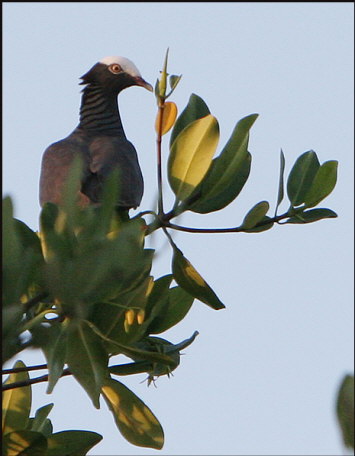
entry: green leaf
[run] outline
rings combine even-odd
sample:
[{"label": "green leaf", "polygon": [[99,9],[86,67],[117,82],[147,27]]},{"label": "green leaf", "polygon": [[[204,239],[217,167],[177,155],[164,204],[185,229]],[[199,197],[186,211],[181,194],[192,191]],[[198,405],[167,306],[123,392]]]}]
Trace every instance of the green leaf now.
[{"label": "green leaf", "polygon": [[92,219],[87,222],[87,226],[84,227],[89,239],[105,236],[109,233],[112,221],[116,214],[116,209],[117,195],[120,184],[120,171],[116,167],[109,175],[103,186],[102,201],[99,207],[96,207]]},{"label": "green leaf", "polygon": [[181,132],[172,145],[168,161],[168,177],[170,185],[176,196],[177,200],[183,201],[190,195],[206,174],[210,165],[218,143],[219,135],[219,128],[217,120],[211,114],[205,117],[197,120],[190,124]]},{"label": "green leaf", "polygon": [[280,166],[279,181],[278,194],[275,212],[275,217],[277,214],[277,210],[284,197],[284,179],[285,159],[284,154],[281,148],[280,157]]},{"label": "green leaf", "polygon": [[61,376],[63,372],[66,354],[66,341],[67,335],[66,331],[66,327],[63,322],[59,328],[57,335],[50,339],[48,339],[48,343],[46,349],[43,348],[46,355],[49,374],[48,380],[47,391],[47,395],[53,392],[54,387]]},{"label": "green leaf", "polygon": [[25,258],[26,256],[29,262],[27,275],[29,284],[35,283],[37,285],[42,286],[44,280],[43,275],[44,258],[43,256],[41,242],[37,234],[33,231],[23,222],[17,219],[13,219],[14,229],[16,232],[19,240],[24,250],[21,256],[22,272],[26,269]]},{"label": "green leaf", "polygon": [[[43,423],[40,431],[36,431],[36,432],[40,432],[43,436],[47,438],[51,436],[53,432],[53,427],[50,419],[46,418]],[[32,427],[33,423],[35,419],[34,418],[30,418],[29,421],[27,428],[27,430],[33,430]]]},{"label": "green leaf", "polygon": [[163,66],[163,70],[161,72],[161,77],[158,84],[159,90],[158,92],[160,97],[165,98],[166,93],[167,81],[167,66],[168,58],[169,48],[167,48]]},{"label": "green leaf", "polygon": [[258,223],[258,225],[252,228],[245,230],[248,233],[257,233],[266,231],[272,228],[272,227],[274,223],[270,217],[266,216],[264,216]]},{"label": "green leaf", "polygon": [[346,375],[343,379],[338,391],[336,409],[337,416],[338,420],[342,433],[342,435],[345,446],[349,447],[354,449],[354,375]]},{"label": "green leaf", "polygon": [[90,449],[102,440],[102,436],[99,434],[94,432],[77,430],[67,430],[69,431],[64,431],[53,434],[48,438],[48,448],[46,456],[85,456]]},{"label": "green leaf", "polygon": [[42,456],[47,455],[47,440],[41,433],[28,430],[18,430],[5,435],[3,441],[3,456]]},{"label": "green leaf", "polygon": [[109,408],[112,412],[117,426],[124,437],[133,445],[158,449],[162,449],[164,442],[164,435],[163,430],[158,420],[147,406],[136,395],[120,382],[108,378],[102,388],[102,394]]},{"label": "green leaf", "polygon": [[182,77],[182,75],[179,76],[175,75],[171,75],[169,78],[169,83],[171,90],[171,94],[175,89]]},{"label": "green leaf", "polygon": [[[10,389],[3,392],[2,411],[2,430],[4,435],[13,431],[24,429],[27,427],[30,413],[32,396],[30,386],[22,386],[24,387]],[[6,385],[21,381],[29,381],[29,375],[27,371],[24,372],[12,373],[7,379],[4,384]],[[12,368],[24,368],[27,366],[21,361],[17,361]]]},{"label": "green leaf", "polygon": [[40,220],[41,232],[43,231],[45,233],[49,232],[54,231],[56,221],[59,215],[59,209],[57,205],[53,203],[48,202],[44,204],[40,214]]},{"label": "green leaf", "polygon": [[249,176],[251,164],[251,155],[248,150],[249,131],[259,114],[252,114],[240,120],[234,129],[230,138],[223,149],[220,155],[214,159],[206,175],[189,199],[188,203],[188,209],[200,213],[206,213],[219,210],[229,204],[238,196],[245,184]]},{"label": "green leaf", "polygon": [[[3,363],[9,360],[16,354],[23,350],[23,346],[19,336],[21,329],[21,325],[23,318],[23,307],[16,303],[11,305],[6,305],[6,311],[5,309],[5,304],[2,316],[2,359]],[[5,285],[3,281],[3,286]]]},{"label": "green leaf", "polygon": [[188,103],[186,107],[182,112],[176,121],[170,137],[170,148],[179,134],[181,133],[183,129],[196,120],[206,116],[211,112],[202,98],[195,94],[191,94]]},{"label": "green leaf", "polygon": [[[102,333],[109,338],[122,343],[131,342],[124,330],[123,321],[126,310],[125,306],[127,302],[118,299],[113,302],[99,302],[94,304],[90,317],[90,322]],[[112,348],[106,350],[111,352]],[[104,344],[107,347],[106,341]]]},{"label": "green leaf", "polygon": [[126,375],[130,375],[147,372],[151,369],[152,369],[153,364],[147,361],[138,361],[136,362],[126,363],[117,365],[109,366],[109,370],[111,374],[116,375],[124,376]]},{"label": "green leaf", "polygon": [[3,264],[8,265],[11,269],[16,268],[16,264],[20,257],[21,253],[21,248],[18,236],[14,228],[13,209],[12,199],[8,196],[3,199],[2,210],[2,230],[3,242],[2,246]]},{"label": "green leaf", "polygon": [[97,336],[87,324],[83,322],[76,324],[74,321],[69,329],[68,327],[67,348],[66,361],[71,372],[76,379],[86,391],[93,402],[94,406],[99,409],[99,397],[103,381],[108,372],[108,357],[106,352],[103,347],[101,339]]},{"label": "green leaf", "polygon": [[321,165],[317,172],[310,188],[305,197],[304,203],[308,207],[314,207],[327,196],[331,193],[334,188],[336,184],[337,178],[337,171],[338,161],[327,161]]},{"label": "green leaf", "polygon": [[42,325],[38,325],[31,329],[33,348],[40,348],[43,352],[46,358],[49,375],[47,389],[47,394],[52,393],[55,385],[63,373],[66,351],[66,342],[68,321],[66,320],[63,322],[53,322],[48,328]]},{"label": "green leaf", "polygon": [[306,195],[311,187],[314,179],[320,166],[318,158],[315,152],[311,150],[301,155],[296,161],[289,175],[287,183],[287,190],[288,196],[293,206],[298,206],[304,203]]},{"label": "green leaf", "polygon": [[172,262],[172,270],[175,281],[187,292],[192,296],[216,310],[224,308],[226,307],[219,299],[212,289],[196,270],[190,262],[186,259],[178,248],[174,247],[174,250]]},{"label": "green leaf", "polygon": [[336,218],[337,214],[333,211],[329,209],[323,208],[314,209],[302,212],[288,219],[285,223],[301,224],[315,222],[322,219],[329,218]]},{"label": "green leaf", "polygon": [[41,211],[40,218],[40,232],[39,234],[42,246],[43,254],[47,262],[50,262],[55,259],[66,261],[72,257],[72,244],[73,232],[70,239],[57,231],[57,226],[59,221],[63,220],[64,215],[63,211],[60,211],[58,206],[52,203],[48,202],[44,204],[44,205]]},{"label": "green leaf", "polygon": [[52,409],[54,405],[53,403],[50,403],[36,410],[35,416],[31,424],[31,430],[34,431],[44,433],[42,432],[48,421],[47,419],[48,415]]},{"label": "green leaf", "polygon": [[184,318],[192,306],[194,299],[192,295],[180,287],[174,287],[169,290],[167,297],[166,304],[156,316],[148,328],[148,332],[151,334],[159,334],[174,326]]},{"label": "green leaf", "polygon": [[74,229],[77,225],[79,220],[81,209],[78,205],[78,193],[80,190],[82,180],[83,170],[83,165],[84,165],[82,157],[78,154],[74,158],[64,185],[63,190],[63,206],[64,212],[66,216],[66,223],[69,228]]},{"label": "green leaf", "polygon": [[251,209],[250,210],[245,217],[241,226],[241,228],[246,230],[254,228],[261,220],[263,220],[266,214],[269,209],[269,203],[266,201],[262,201],[258,203]]},{"label": "green leaf", "polygon": [[[3,198],[3,222],[2,226],[3,264],[3,305],[8,306],[18,303],[23,295],[27,292],[29,287],[33,282],[37,275],[42,265],[41,264],[42,257],[40,249],[34,247],[34,242],[33,236],[29,241],[30,231],[34,237],[36,235],[24,224],[13,218],[13,210],[12,201],[10,197]],[[11,351],[11,347],[7,347],[7,340],[4,352]],[[5,333],[9,329],[6,324]],[[11,333],[15,334],[15,327]]]},{"label": "green leaf", "polygon": [[146,320],[154,320],[157,316],[158,318],[166,307],[169,295],[169,288],[173,278],[172,274],[168,274],[161,277],[153,282],[153,285],[149,293],[145,310],[146,310]]},{"label": "green leaf", "polygon": [[157,99],[160,95],[159,90],[159,79],[157,78],[154,89],[154,92]]},{"label": "green leaf", "polygon": [[23,247],[28,248],[32,248],[35,253],[42,257],[42,252],[40,240],[36,233],[31,230],[25,223],[18,219],[14,219],[14,227]]}]

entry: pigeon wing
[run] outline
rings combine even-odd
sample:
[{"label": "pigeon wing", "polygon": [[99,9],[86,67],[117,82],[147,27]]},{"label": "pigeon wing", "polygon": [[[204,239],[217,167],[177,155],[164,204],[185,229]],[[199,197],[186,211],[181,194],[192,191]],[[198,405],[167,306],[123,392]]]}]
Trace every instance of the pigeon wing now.
[{"label": "pigeon wing", "polygon": [[101,136],[93,138],[89,145],[90,162],[89,167],[90,173],[86,177],[83,183],[81,191],[94,203],[100,203],[104,183],[108,176],[114,169],[118,169],[119,175],[119,187],[117,191],[117,206],[124,208],[136,208],[140,204],[143,193],[143,179],[138,160],[137,153],[133,145],[124,137]]},{"label": "pigeon wing", "polygon": [[[50,202],[61,205],[63,189],[73,161],[76,156],[80,155],[84,161],[83,180],[85,181],[90,172],[89,169],[89,154],[87,146],[85,142],[74,136],[73,135],[54,143],[45,150],[42,160],[40,180],[40,203],[42,207],[45,202]],[[90,203],[89,198],[80,192],[81,182],[78,182],[79,204],[86,205]]]}]

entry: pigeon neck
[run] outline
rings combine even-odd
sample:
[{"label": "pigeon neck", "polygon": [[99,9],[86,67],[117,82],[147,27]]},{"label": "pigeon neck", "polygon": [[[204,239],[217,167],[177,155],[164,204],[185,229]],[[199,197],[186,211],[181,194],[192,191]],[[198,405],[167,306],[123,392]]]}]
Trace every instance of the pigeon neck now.
[{"label": "pigeon neck", "polygon": [[89,85],[84,88],[82,98],[80,110],[80,119],[79,128],[92,132],[111,134],[119,134],[125,136],[118,108],[117,98],[117,94],[110,93],[106,93],[101,87],[93,85]]}]

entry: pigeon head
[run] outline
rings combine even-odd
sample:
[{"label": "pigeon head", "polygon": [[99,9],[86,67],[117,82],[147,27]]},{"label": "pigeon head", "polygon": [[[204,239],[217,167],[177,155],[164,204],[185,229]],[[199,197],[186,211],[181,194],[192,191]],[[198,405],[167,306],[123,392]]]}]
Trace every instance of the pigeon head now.
[{"label": "pigeon head", "polygon": [[143,79],[138,69],[132,61],[124,57],[118,56],[112,56],[104,58],[97,63],[85,74],[81,77],[82,81],[80,84],[98,86],[105,90],[116,93],[117,94],[126,88],[133,86],[140,86],[145,88],[150,91],[153,91],[153,87]]}]

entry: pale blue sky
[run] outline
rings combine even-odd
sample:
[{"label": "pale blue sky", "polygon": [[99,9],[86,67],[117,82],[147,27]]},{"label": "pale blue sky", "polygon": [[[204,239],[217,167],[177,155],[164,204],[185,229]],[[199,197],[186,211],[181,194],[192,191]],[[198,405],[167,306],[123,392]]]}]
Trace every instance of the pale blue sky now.
[{"label": "pale blue sky", "polygon": [[[240,197],[226,209],[206,216],[187,213],[178,221],[185,225],[210,227],[237,226],[254,203],[265,199],[270,201],[272,215],[276,198],[280,147],[285,153],[287,174],[298,155],[312,148],[322,162],[332,159],[339,160],[339,178],[334,193],[320,205],[335,210],[340,217],[304,226],[278,226],[262,234],[197,235],[172,233],[177,244],[225,303],[227,309],[216,312],[197,301],[185,320],[162,336],[176,343],[190,336],[196,329],[201,333],[185,353],[173,378],[159,378],[156,389],[141,382],[145,375],[125,378],[124,383],[146,402],[164,426],[166,442],[161,454],[250,455],[340,455],[343,451],[334,413],[334,398],[341,377],[353,369],[353,9],[351,3],[12,3],[3,3],[3,191],[14,198],[16,216],[35,230],[38,226],[38,185],[41,157],[46,146],[70,133],[77,124],[80,99],[79,77],[102,57],[120,54],[134,61],[145,79],[155,85],[166,49],[170,47],[169,72],[184,76],[172,99],[181,113],[191,93],[200,94],[219,121],[221,133],[219,153],[239,119],[254,112],[261,114],[251,131],[249,148],[253,157],[251,176]],[[152,455],[160,452],[132,446],[121,437],[104,402],[99,412],[72,379],[61,379],[52,396],[45,395],[45,385],[34,385],[34,409],[52,401],[56,404],[50,415],[55,430],[86,429],[102,433],[105,439],[91,451],[90,455]],[[156,194],[154,118],[156,110],[155,99],[150,93],[134,86],[121,94],[119,102],[126,134],[137,148],[145,181],[145,193],[140,210],[153,208]],[[170,272],[171,252],[162,235],[155,235],[150,244],[160,253],[153,271],[155,278]],[[34,351],[20,357],[27,364],[44,362],[40,353]],[[166,183],[166,208],[174,201]],[[163,145],[166,158],[168,136]]]}]

